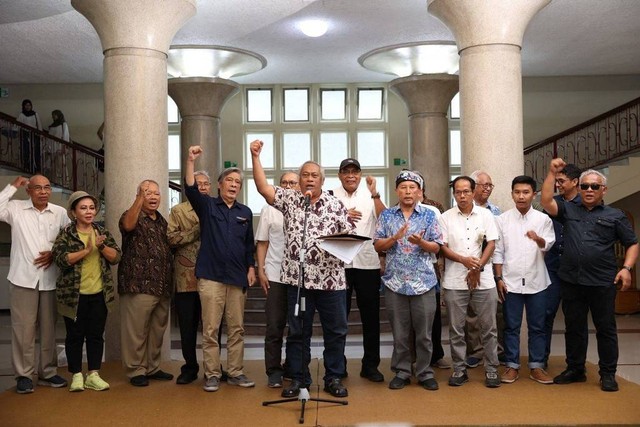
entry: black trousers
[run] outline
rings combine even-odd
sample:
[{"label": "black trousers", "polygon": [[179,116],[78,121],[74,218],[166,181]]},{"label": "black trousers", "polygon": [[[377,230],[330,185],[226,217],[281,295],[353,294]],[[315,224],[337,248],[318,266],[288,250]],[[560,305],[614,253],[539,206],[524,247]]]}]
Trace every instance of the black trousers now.
[{"label": "black trousers", "polygon": [[105,302],[103,292],[91,295],[80,295],[77,310],[77,317],[75,321],[65,316],[64,318],[66,329],[65,349],[68,363],[68,371],[73,374],[82,372],[82,352],[83,346],[86,340],[86,348],[88,367],[89,371],[100,370],[103,354],[104,340],[103,336],[108,312]]},{"label": "black trousers", "polygon": [[347,301],[347,317],[351,309],[351,300],[353,292],[355,292],[363,329],[363,342],[364,354],[362,360],[362,370],[377,369],[380,362],[380,286],[381,282],[379,269],[368,270],[364,269],[346,268],[347,293],[346,297]]},{"label": "black trousers", "polygon": [[441,342],[442,332],[441,300],[441,292],[436,292],[436,305],[437,303],[432,329],[432,341],[433,347],[432,356],[430,364],[433,364],[445,356],[444,350]]},{"label": "black trousers", "polygon": [[201,304],[198,292],[176,292],[174,298],[175,307],[180,329],[181,345],[182,353],[185,363],[181,368],[181,373],[190,373],[197,374],[199,370],[199,366],[196,351],[198,327],[201,319]]},{"label": "black trousers", "polygon": [[562,307],[565,318],[566,331],[565,329],[566,360],[568,368],[584,372],[588,344],[587,325],[587,317],[590,310],[596,332],[597,346],[599,358],[599,374],[615,374],[617,368],[618,354],[618,348],[617,329],[615,317],[615,305],[616,289],[613,284],[602,286],[587,286],[567,283],[562,281]]},{"label": "black trousers", "polygon": [[290,286],[282,283],[269,281],[270,288],[267,295],[265,308],[266,322],[266,329],[264,350],[265,356],[265,364],[266,374],[270,375],[275,373],[291,375],[287,370],[287,364],[282,364],[282,349],[284,332],[287,322],[287,318],[288,290]]}]

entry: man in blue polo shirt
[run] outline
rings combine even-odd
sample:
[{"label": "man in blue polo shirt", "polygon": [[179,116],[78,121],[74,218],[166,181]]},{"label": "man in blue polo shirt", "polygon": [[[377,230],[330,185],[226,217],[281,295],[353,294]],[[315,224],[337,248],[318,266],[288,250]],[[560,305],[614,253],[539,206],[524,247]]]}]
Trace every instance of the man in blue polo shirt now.
[{"label": "man in blue polo shirt", "polygon": [[[598,345],[600,384],[603,391],[618,391],[618,385],[615,379],[618,356],[618,345],[615,315],[616,284],[620,282],[622,291],[631,288],[631,271],[636,262],[639,251],[638,241],[626,216],[622,211],[603,204],[603,197],[606,192],[606,177],[596,170],[587,170],[580,175],[579,185],[582,202],[578,204],[554,199],[553,194],[557,175],[567,164],[560,158],[552,160],[542,188],[541,204],[550,215],[564,224],[564,248],[559,270],[562,292],[562,304],[566,325],[565,338],[567,369],[553,379],[555,384],[565,384],[586,381],[585,366],[587,347],[585,336],[588,312],[591,311]],[[618,270],[614,246],[619,240],[626,249],[623,266]]]},{"label": "man in blue polo shirt", "polygon": [[219,197],[213,197],[199,192],[194,180],[194,165],[196,158],[202,154],[202,148],[198,146],[191,146],[185,172],[185,193],[199,219],[201,228],[201,247],[197,258],[195,274],[198,280],[198,291],[202,305],[203,347],[205,379],[204,391],[218,391],[221,375],[218,331],[223,315],[227,328],[227,354],[228,384],[244,387],[252,387],[256,384],[243,374],[244,341],[244,310],[247,286],[252,286],[256,280],[254,265],[254,239],[251,209],[235,201],[241,189],[243,179],[242,172],[237,168],[226,168],[218,178]]}]

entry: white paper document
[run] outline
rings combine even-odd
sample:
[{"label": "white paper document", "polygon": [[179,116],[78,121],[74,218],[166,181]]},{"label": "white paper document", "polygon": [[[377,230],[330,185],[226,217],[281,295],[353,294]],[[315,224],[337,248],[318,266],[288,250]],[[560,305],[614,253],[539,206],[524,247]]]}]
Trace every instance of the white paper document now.
[{"label": "white paper document", "polygon": [[368,240],[372,240],[369,237],[352,234],[335,234],[333,235],[323,236],[318,238],[319,242],[318,244],[320,248],[328,252],[349,265]]}]

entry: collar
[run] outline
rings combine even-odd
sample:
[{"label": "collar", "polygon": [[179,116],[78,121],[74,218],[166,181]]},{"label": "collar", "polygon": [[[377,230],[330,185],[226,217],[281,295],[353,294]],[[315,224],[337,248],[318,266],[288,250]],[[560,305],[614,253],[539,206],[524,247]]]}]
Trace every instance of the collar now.
[{"label": "collar", "polygon": [[31,199],[27,199],[23,208],[25,210],[30,210],[32,209],[38,212],[52,212],[51,207],[50,208],[51,203],[47,203],[47,206],[41,211],[34,206],[32,201]]},{"label": "collar", "polygon": [[[475,201],[473,202],[471,213],[470,211],[469,216],[473,215],[478,213],[478,210],[479,208],[486,209],[485,207],[480,207],[480,206],[475,204]],[[458,205],[456,205],[455,208],[457,211],[458,215],[467,215],[463,213],[462,213]]]}]

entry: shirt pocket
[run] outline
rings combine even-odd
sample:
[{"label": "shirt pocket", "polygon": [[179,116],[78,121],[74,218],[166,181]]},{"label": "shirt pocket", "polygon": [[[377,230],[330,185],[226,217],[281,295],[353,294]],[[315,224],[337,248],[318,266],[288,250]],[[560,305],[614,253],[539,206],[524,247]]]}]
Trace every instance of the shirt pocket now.
[{"label": "shirt pocket", "polygon": [[605,243],[613,241],[616,239],[615,228],[616,230],[616,222],[607,218],[599,218],[595,221],[594,230],[594,237],[599,241]]}]

